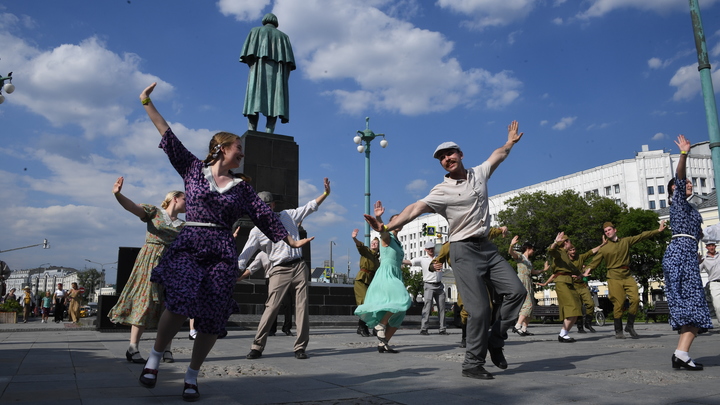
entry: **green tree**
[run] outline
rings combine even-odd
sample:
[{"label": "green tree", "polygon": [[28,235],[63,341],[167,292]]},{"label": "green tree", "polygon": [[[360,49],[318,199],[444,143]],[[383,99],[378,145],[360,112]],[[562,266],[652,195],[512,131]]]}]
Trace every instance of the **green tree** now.
[{"label": "green tree", "polygon": [[88,297],[92,297],[96,290],[100,288],[103,280],[103,276],[101,272],[99,272],[94,268],[92,268],[82,272],[78,272],[78,284],[86,289],[83,297],[86,301]]},{"label": "green tree", "polygon": [[[508,208],[498,213],[498,222],[508,227],[510,235],[519,235],[521,241],[531,241],[536,247],[533,268],[543,268],[547,250],[560,230],[568,235],[579,252],[584,252],[600,244],[602,240],[602,223],[606,221],[616,221],[625,210],[625,205],[619,205],[613,200],[595,195],[582,196],[570,189],[558,194],[549,194],[543,191],[522,194],[507,201]],[[509,245],[509,239],[496,241],[501,252],[506,255]],[[605,272],[593,273],[604,281]]]},{"label": "green tree", "polygon": [[[648,300],[649,285],[651,281],[663,281],[662,260],[666,248],[670,240],[670,232],[666,230],[656,237],[638,242],[630,248],[630,262],[629,266],[638,283],[642,286],[642,302],[647,306]],[[657,213],[647,210],[632,208],[621,216],[616,225],[618,237],[631,236],[637,235],[643,232],[657,229],[659,225],[659,218]]]},{"label": "green tree", "polygon": [[414,273],[410,272],[410,267],[406,265],[402,266],[403,281],[408,291],[411,295],[414,303],[418,294],[423,292],[424,290],[423,276],[421,271],[415,272]]}]

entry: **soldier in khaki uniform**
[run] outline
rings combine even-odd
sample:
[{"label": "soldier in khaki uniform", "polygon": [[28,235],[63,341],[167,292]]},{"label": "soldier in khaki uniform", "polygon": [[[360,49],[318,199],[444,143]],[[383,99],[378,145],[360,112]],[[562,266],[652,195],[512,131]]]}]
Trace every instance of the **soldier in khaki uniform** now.
[{"label": "soldier in khaki uniform", "polygon": [[550,281],[555,280],[555,289],[559,305],[560,317],[563,321],[563,326],[559,334],[558,339],[559,343],[574,343],[576,340],[569,336],[569,332],[579,316],[582,316],[581,303],[579,295],[575,287],[574,278],[582,276],[581,272],[575,265],[568,255],[568,250],[573,246],[568,237],[563,232],[559,232],[552,245],[548,248],[547,253],[552,260],[552,265],[553,275],[548,281],[539,285],[546,286]]},{"label": "soldier in khaki uniform", "polygon": [[603,225],[603,230],[608,243],[603,246],[590,264],[591,268],[596,269],[604,259],[607,270],[607,277],[609,297],[613,305],[614,327],[617,339],[624,339],[622,323],[623,307],[626,294],[629,300],[628,319],[625,331],[629,333],[633,339],[640,338],[634,329],[634,322],[639,306],[639,295],[637,283],[630,273],[629,262],[630,264],[629,250],[631,246],[643,240],[651,238],[661,233],[665,228],[665,221],[661,221],[658,230],[647,231],[635,236],[620,238],[616,235],[616,229],[613,223],[607,221]]},{"label": "soldier in khaki uniform", "polygon": [[581,333],[585,333],[584,328],[586,328],[592,332],[596,332],[592,325],[592,321],[594,312],[595,304],[592,298],[587,281],[586,275],[591,271],[591,268],[585,268],[584,263],[591,257],[596,254],[599,249],[608,242],[604,239],[602,244],[591,250],[576,257],[577,253],[576,249],[573,245],[568,251],[568,255],[575,266],[577,268],[584,272],[583,277],[578,277],[574,280],[575,284],[575,288],[578,292],[585,312],[583,321],[577,322],[578,332]]},{"label": "soldier in khaki uniform", "polygon": [[[369,248],[356,238],[360,230],[354,229],[352,233],[352,237],[358,251],[361,256],[359,264],[361,269],[356,276],[354,283],[354,290],[356,301],[358,306],[364,303],[366,292],[380,264],[379,259],[379,240],[377,237],[372,240]],[[370,333],[365,322],[359,319],[357,333],[362,336],[369,337]]]}]

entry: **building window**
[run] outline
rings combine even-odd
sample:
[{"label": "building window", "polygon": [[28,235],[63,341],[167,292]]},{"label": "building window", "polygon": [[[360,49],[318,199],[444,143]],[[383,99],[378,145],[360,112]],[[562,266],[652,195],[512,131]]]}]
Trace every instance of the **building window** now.
[{"label": "building window", "polygon": [[649,208],[653,210],[656,209],[656,202],[654,201],[649,201]]},{"label": "building window", "polygon": [[611,194],[611,188],[612,187],[608,186],[606,187],[605,188],[605,195],[608,196]]},{"label": "building window", "polygon": [[658,185],[658,194],[665,194],[665,186],[663,185]]},{"label": "building window", "polygon": [[648,185],[647,190],[648,195],[654,195],[654,188],[653,186],[649,186]]},{"label": "building window", "polygon": [[666,208],[666,202],[663,198],[663,200],[660,200],[660,208]]},{"label": "building window", "polygon": [[598,189],[594,189],[593,191],[592,189],[592,194],[597,195],[599,195],[599,191]]},{"label": "building window", "polygon": [[692,178],[692,183],[693,187],[697,187],[697,178],[695,177]]},{"label": "building window", "polygon": [[614,190],[615,194],[621,193],[620,192],[620,186],[621,185],[618,184],[614,185]]},{"label": "building window", "polygon": [[705,186],[706,188],[706,179],[704,178],[700,178],[700,186],[704,188]]}]

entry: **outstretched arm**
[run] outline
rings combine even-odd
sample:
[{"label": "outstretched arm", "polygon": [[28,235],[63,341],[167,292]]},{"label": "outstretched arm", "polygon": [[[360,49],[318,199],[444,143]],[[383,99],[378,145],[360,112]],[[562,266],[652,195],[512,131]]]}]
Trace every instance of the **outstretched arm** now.
[{"label": "outstretched arm", "polygon": [[128,211],[142,219],[146,218],[147,215],[145,211],[142,207],[120,193],[122,189],[124,178],[123,177],[119,177],[116,181],[113,187],[113,193],[120,205]]},{"label": "outstretched arm", "polygon": [[495,150],[488,159],[491,166],[490,173],[491,175],[497,167],[507,158],[513,146],[520,140],[523,135],[523,132],[518,133],[519,125],[517,121],[512,121],[508,128],[508,139],[505,145]]},{"label": "outstretched arm", "polygon": [[151,120],[158,130],[162,137],[169,128],[169,126],[163,117],[159,113],[150,99],[150,95],[158,83],[154,82],[140,93],[140,99],[143,105],[146,112]]},{"label": "outstretched arm", "polygon": [[356,238],[359,232],[359,229],[354,229],[351,235],[356,247],[360,247],[365,245],[364,244]]},{"label": "outstretched arm", "polygon": [[[387,229],[390,230],[403,226],[412,220],[424,213],[430,213],[434,211],[422,201],[418,201],[408,206],[399,214],[391,220],[389,224],[387,224]],[[369,215],[364,215],[366,220],[374,230],[380,232],[382,229],[384,224]]]}]

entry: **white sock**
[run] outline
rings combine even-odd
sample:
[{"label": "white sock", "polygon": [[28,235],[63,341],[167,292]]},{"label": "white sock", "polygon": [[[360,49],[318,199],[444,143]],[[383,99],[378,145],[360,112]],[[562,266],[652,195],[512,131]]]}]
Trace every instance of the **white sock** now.
[{"label": "white sock", "polygon": [[515,325],[515,329],[521,330],[521,329],[523,325],[519,323],[518,323]]},{"label": "white sock", "polygon": [[560,330],[559,336],[564,337],[568,335],[568,330],[567,332],[564,328]]},{"label": "white sock", "polygon": [[138,346],[140,344],[136,343],[131,343],[130,342],[128,351],[132,354],[139,351]]},{"label": "white sock", "polygon": [[[159,368],[159,363],[163,353],[154,350],[156,349],[152,348],[146,364],[145,368],[156,370]],[[144,377],[153,379],[157,376],[150,374],[145,374]]]},{"label": "white sock", "polygon": [[[194,370],[189,367],[188,367],[186,371],[186,372],[184,380],[185,382],[190,384],[197,385],[197,379],[199,372],[199,370]],[[192,389],[187,389],[186,392],[189,393],[195,393],[196,391]]]},{"label": "white sock", "polygon": [[524,323],[520,329],[522,332],[526,332],[527,330],[527,325],[524,325]]},{"label": "white sock", "polygon": [[198,336],[197,335],[197,331],[195,329],[191,329],[190,331],[190,335],[194,337]]},{"label": "white sock", "polygon": [[695,364],[690,357],[688,352],[685,351],[675,350],[674,355],[675,353],[676,358],[677,358],[685,362],[689,362],[689,365],[693,366],[694,368]]}]

